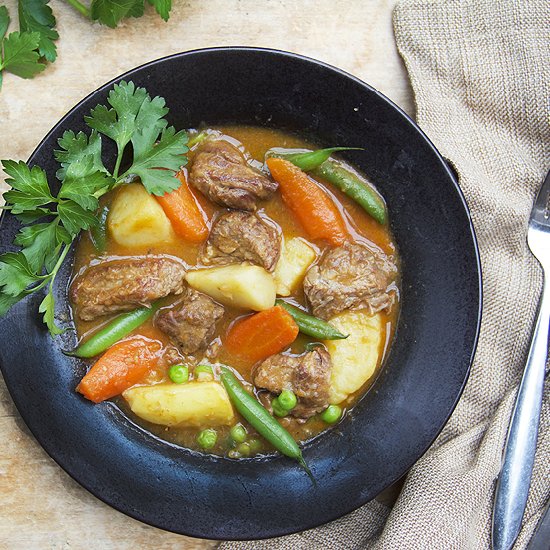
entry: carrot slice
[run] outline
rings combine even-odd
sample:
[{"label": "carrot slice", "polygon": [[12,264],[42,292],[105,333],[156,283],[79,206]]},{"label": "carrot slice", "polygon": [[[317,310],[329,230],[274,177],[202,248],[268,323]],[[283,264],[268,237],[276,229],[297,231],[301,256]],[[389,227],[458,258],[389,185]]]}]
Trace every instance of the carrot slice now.
[{"label": "carrot slice", "polygon": [[159,342],[142,338],[134,338],[119,342],[108,349],[105,353],[92,367],[77,386],[76,390],[89,400],[98,403],[117,395],[144,379],[147,374],[156,367],[159,360],[159,353],[161,346]]},{"label": "carrot slice", "polygon": [[280,306],[275,306],[267,310],[257,313],[237,322],[229,329],[224,343],[228,351],[234,355],[253,362],[266,358],[283,350],[295,340],[299,332],[298,326],[288,312]]},{"label": "carrot slice", "polygon": [[283,200],[288,207],[292,210],[311,238],[318,239],[324,239],[334,246],[342,245],[349,235],[343,219],[339,211],[329,195],[304,172],[289,161],[279,158],[269,158],[266,162],[272,176],[279,185]]},{"label": "carrot slice", "polygon": [[181,183],[179,188],[162,196],[155,197],[163,209],[166,215],[169,219],[176,233],[185,240],[198,243],[203,241],[207,238],[209,233],[204,214],[200,207],[187,182],[184,172],[180,171],[177,176]]}]

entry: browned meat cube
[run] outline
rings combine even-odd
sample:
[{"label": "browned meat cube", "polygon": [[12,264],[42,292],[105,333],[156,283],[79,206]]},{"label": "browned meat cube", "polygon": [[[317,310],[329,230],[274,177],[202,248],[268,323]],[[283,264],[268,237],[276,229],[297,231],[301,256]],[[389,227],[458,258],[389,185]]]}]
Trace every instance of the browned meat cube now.
[{"label": "browned meat cube", "polygon": [[182,294],[184,286],[185,267],[179,259],[165,256],[146,256],[102,262],[88,268],[80,275],[76,279],[72,285],[70,294],[79,316],[83,320],[91,320],[106,314],[131,310],[142,305],[148,305],[153,301],[171,294]]},{"label": "browned meat cube", "polygon": [[224,308],[206,295],[188,288],[185,296],[170,308],[160,311],[155,320],[155,325],[169,336],[172,341],[185,356],[207,347],[214,335],[216,322],[224,315]]},{"label": "browned meat cube", "polygon": [[270,197],[277,188],[277,184],[265,175],[249,166],[242,154],[236,147],[224,140],[207,140],[196,152],[190,172],[190,183],[214,202],[231,208],[252,211],[256,209],[256,202]]},{"label": "browned meat cube", "polygon": [[218,217],[214,223],[208,240],[201,254],[200,261],[205,264],[229,264],[247,261],[263,267],[270,272],[274,269],[279,257],[281,248],[281,238],[276,228],[252,213],[239,211],[231,211]]},{"label": "browned meat cube", "polygon": [[324,319],[330,319],[335,315],[346,310],[368,309],[373,314],[391,306],[394,300],[393,287],[397,273],[397,269],[391,258],[381,251],[373,250],[362,244],[356,243],[348,243],[326,253],[318,264],[312,267],[306,275],[304,282],[304,291],[315,315]]},{"label": "browned meat cube", "polygon": [[300,356],[277,354],[266,359],[256,368],[253,374],[254,383],[257,387],[266,389],[275,394],[279,394],[284,390],[292,390],[298,398],[298,404],[290,413],[293,417],[302,418],[308,418],[325,409],[328,405],[330,377],[332,366],[330,356],[324,348],[319,347]]}]

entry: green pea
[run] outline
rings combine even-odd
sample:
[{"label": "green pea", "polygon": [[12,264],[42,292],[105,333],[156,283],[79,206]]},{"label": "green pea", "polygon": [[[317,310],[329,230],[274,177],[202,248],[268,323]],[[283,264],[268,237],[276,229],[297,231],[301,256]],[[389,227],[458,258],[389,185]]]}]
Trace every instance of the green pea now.
[{"label": "green pea", "polygon": [[331,405],[321,413],[321,419],[325,422],[329,424],[333,424],[339,421],[342,415],[342,408],[337,405]]},{"label": "green pea", "polygon": [[247,443],[249,444],[251,454],[255,454],[259,453],[262,449],[263,447],[262,443],[259,439],[253,438],[254,439],[249,439]]},{"label": "green pea", "polygon": [[278,403],[281,407],[287,411],[290,411],[295,408],[297,404],[297,400],[296,396],[292,391],[288,390],[283,390],[281,394],[277,398]]},{"label": "green pea", "polygon": [[236,450],[242,456],[248,457],[251,453],[251,449],[249,444],[245,442],[238,445]]},{"label": "green pea", "polygon": [[214,447],[217,441],[217,434],[216,430],[212,429],[205,429],[198,434],[197,439],[197,443],[204,449],[210,449]]},{"label": "green pea", "polygon": [[230,433],[230,438],[237,443],[243,443],[246,439],[247,435],[247,431],[245,427],[241,424],[237,424],[231,428]]},{"label": "green pea", "polygon": [[170,367],[168,374],[173,383],[179,384],[183,384],[189,380],[189,371],[187,366],[181,365],[174,365]]},{"label": "green pea", "polygon": [[237,459],[241,458],[241,454],[237,451],[234,449],[233,449],[228,452],[228,457],[233,459]]},{"label": "green pea", "polygon": [[281,405],[278,400],[278,398],[274,398],[271,403],[273,411],[274,414],[279,417],[286,417],[289,411],[281,406]]}]

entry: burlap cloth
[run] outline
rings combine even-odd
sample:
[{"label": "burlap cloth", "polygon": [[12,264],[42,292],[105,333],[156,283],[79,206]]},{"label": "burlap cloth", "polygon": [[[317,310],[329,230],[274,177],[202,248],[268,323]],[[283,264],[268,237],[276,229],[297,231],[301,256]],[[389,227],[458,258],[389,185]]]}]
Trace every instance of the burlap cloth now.
[{"label": "burlap cloth", "polygon": [[[455,167],[472,213],[481,252],[484,286],[483,321],[476,357],[464,395],[439,438],[408,474],[403,490],[392,511],[376,501],[331,524],[296,535],[261,542],[223,543],[222,549],[256,549],[371,548],[387,550],[426,549],[489,549],[492,502],[512,407],[526,357],[542,281],[541,270],[526,246],[525,231],[533,199],[550,165],[550,2],[546,0],[403,0],[394,11],[394,28],[397,45],[409,73],[416,100],[418,123]],[[534,474],[523,527],[514,549],[525,548],[550,496],[550,403],[547,383],[545,394]]]}]

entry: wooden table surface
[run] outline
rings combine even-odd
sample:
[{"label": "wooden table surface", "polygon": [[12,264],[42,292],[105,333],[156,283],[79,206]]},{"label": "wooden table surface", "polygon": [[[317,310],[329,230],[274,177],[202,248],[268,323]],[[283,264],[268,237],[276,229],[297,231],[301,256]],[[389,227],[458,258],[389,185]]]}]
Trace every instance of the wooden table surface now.
[{"label": "wooden table surface", "polygon": [[[61,38],[57,43],[59,54],[58,61],[33,80],[25,80],[6,74],[0,96],[0,158],[27,159],[44,135],[75,103],[105,82],[140,64],[173,53],[197,48],[227,45],[261,46],[292,51],[319,59],[344,69],[372,85],[394,101],[410,114],[414,112],[412,93],[401,61],[396,51],[391,23],[391,13],[396,0],[320,0],[310,1],[274,0],[259,2],[252,0],[174,0],[175,7],[168,23],[164,23],[149,9],[143,18],[130,20],[115,30],[91,24],[61,0],[51,0]],[[129,549],[214,548],[216,543],[172,534],[145,525],[110,508],[83,489],[52,461],[30,434],[14,406],[3,381],[0,377],[0,549],[69,549],[106,548]],[[12,19],[16,19],[16,0],[6,0]],[[0,175],[0,190],[6,190]]]}]

